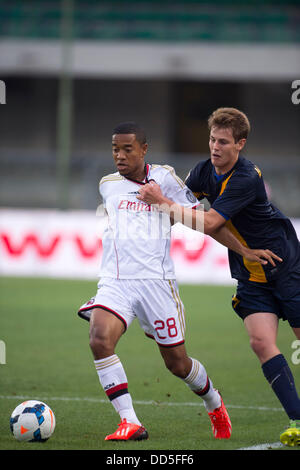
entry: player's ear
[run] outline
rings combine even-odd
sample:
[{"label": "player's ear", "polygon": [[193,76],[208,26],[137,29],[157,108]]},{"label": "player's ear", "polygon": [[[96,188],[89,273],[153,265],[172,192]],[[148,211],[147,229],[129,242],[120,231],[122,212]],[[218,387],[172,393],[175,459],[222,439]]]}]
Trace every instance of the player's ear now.
[{"label": "player's ear", "polygon": [[242,139],[241,139],[237,142],[238,150],[241,151],[245,145],[246,143],[246,139],[244,138]]},{"label": "player's ear", "polygon": [[142,145],[142,149],[143,155],[146,155],[148,149],[148,145],[149,144],[145,143]]}]

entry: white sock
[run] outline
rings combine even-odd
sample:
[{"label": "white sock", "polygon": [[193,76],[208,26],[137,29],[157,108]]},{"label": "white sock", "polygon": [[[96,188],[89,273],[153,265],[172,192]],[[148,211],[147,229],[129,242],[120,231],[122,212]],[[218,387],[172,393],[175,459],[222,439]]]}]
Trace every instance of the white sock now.
[{"label": "white sock", "polygon": [[134,410],[131,397],[128,391],[128,384],[126,375],[123,367],[117,355],[112,355],[112,356],[102,359],[94,361],[99,380],[104,390],[111,402],[117,412],[119,413],[121,420],[126,418],[127,422],[142,425],[138,419]]},{"label": "white sock", "polygon": [[219,393],[213,388],[213,384],[209,378],[203,365],[198,361],[192,358],[192,367],[190,372],[187,377],[183,380],[191,390],[202,398],[207,411],[210,412],[222,405]]}]

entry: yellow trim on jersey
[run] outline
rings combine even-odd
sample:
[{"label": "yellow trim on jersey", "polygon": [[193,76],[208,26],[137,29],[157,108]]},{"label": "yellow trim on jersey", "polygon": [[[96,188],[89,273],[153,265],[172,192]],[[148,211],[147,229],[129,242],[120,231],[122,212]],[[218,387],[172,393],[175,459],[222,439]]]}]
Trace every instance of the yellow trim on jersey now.
[{"label": "yellow trim on jersey", "polygon": [[254,167],[258,174],[261,179],[262,174],[260,169],[255,165]]},{"label": "yellow trim on jersey", "polygon": [[[263,268],[261,264],[257,262],[252,262],[243,257],[243,262],[246,268],[250,274],[249,281],[257,282],[266,283],[267,281]],[[240,242],[243,246],[248,247],[246,240],[242,236],[237,230],[232,223],[230,219],[226,223],[226,225],[231,232]],[[233,170],[227,178],[223,181],[219,195],[222,195],[225,190],[227,185],[235,170]],[[256,170],[259,173],[260,170],[257,167]]]},{"label": "yellow trim on jersey", "polygon": [[179,304],[180,306],[181,316],[182,326],[183,336],[185,336],[185,312],[184,307],[179,295],[178,289],[174,286],[175,293],[178,299]]},{"label": "yellow trim on jersey", "polygon": [[240,302],[240,298],[239,300],[235,294],[233,297],[232,295],[233,308],[235,309]]},{"label": "yellow trim on jersey", "polygon": [[183,339],[185,336],[185,325],[184,310],[183,305],[180,299],[179,294],[175,286],[173,287],[172,280],[168,280],[172,294],[172,296],[176,304],[176,306],[178,314],[180,328]]},{"label": "yellow trim on jersey", "polygon": [[222,195],[225,190],[228,183],[228,182],[232,176],[235,170],[233,170],[231,174],[224,180],[221,187],[221,192],[220,190],[219,196]]},{"label": "yellow trim on jersey", "polygon": [[[249,272],[250,274],[249,281],[259,282],[262,283],[266,283],[267,281],[265,273],[261,264],[257,262],[253,262],[248,260],[244,257],[243,256],[243,261],[246,268]],[[243,246],[248,247],[248,244],[232,223],[230,219],[225,224],[230,231],[240,242]]]},{"label": "yellow trim on jersey", "polygon": [[191,170],[190,170],[185,179],[184,182],[186,182],[189,177],[191,173]]},{"label": "yellow trim on jersey", "polygon": [[177,182],[181,188],[184,188],[186,186],[184,182],[176,175],[174,168],[168,165],[164,165],[152,164],[151,167],[154,168],[164,168],[170,172],[170,173]]},{"label": "yellow trim on jersey", "polygon": [[210,195],[210,194],[203,192],[193,192],[194,195],[198,200],[201,196],[202,198],[205,197],[209,197]]},{"label": "yellow trim on jersey", "polygon": [[123,176],[119,175],[121,176],[112,174],[110,175],[109,175],[102,177],[102,178],[99,183],[99,186],[105,182],[110,181],[119,181],[125,178],[123,178]]}]

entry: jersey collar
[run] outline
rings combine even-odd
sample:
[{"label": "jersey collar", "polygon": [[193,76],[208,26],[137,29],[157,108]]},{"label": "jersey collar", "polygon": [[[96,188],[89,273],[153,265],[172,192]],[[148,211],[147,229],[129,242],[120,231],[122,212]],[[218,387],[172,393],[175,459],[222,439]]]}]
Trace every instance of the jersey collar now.
[{"label": "jersey collar", "polygon": [[150,167],[150,165],[146,163],[145,164],[145,168],[144,166],[146,176],[144,181],[140,181],[132,179],[128,177],[124,176],[125,178],[126,179],[130,181],[140,185],[144,185],[148,183],[149,183]]},{"label": "jersey collar", "polygon": [[233,167],[226,173],[222,175],[217,175],[215,169],[213,165],[213,174],[216,181],[218,183],[222,181],[228,177],[239,165],[242,157],[240,155],[237,161]]}]

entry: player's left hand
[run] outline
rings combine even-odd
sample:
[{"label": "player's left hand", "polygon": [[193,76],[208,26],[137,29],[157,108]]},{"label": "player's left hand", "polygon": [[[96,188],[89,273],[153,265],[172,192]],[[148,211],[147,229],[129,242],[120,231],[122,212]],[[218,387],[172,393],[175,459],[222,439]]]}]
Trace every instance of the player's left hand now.
[{"label": "player's left hand", "polygon": [[265,265],[269,263],[273,266],[275,267],[276,265],[276,261],[282,262],[283,260],[269,249],[263,250],[265,249],[252,249],[246,248],[245,251],[244,257],[249,261],[253,262],[257,262],[261,264],[261,265]]},{"label": "player's left hand", "polygon": [[150,205],[153,204],[162,204],[163,202],[163,195],[162,193],[159,185],[153,181],[150,181],[150,182],[142,186],[139,190],[140,195],[137,196],[137,200],[138,199]]}]

